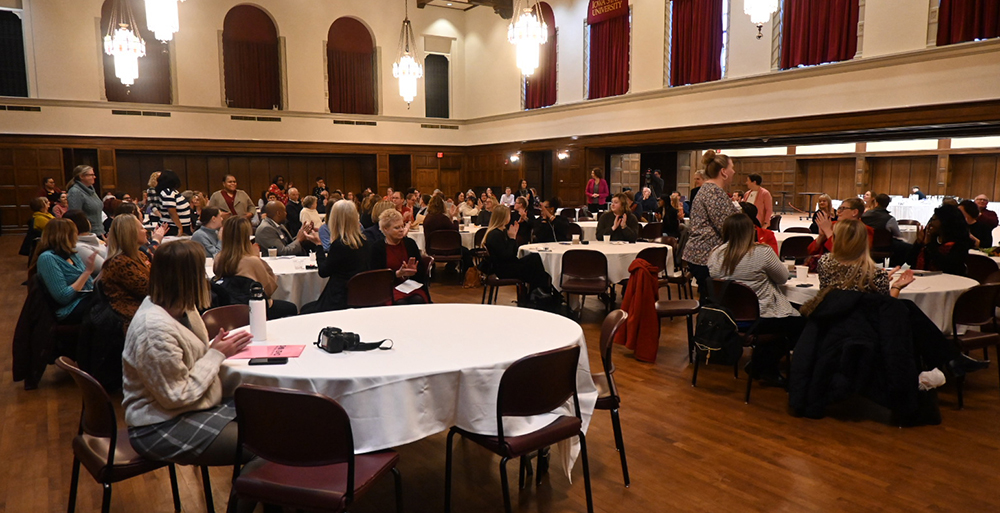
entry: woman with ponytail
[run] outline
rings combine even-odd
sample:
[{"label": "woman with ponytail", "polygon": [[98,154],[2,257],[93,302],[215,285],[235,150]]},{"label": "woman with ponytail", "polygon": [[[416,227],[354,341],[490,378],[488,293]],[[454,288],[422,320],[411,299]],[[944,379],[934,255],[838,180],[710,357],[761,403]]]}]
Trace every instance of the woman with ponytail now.
[{"label": "woman with ponytail", "polygon": [[723,242],[722,229],[727,217],[742,212],[731,200],[726,192],[735,173],[732,161],[725,155],[708,150],[703,158],[705,180],[691,206],[690,217],[690,237],[684,249],[682,258],[686,262],[698,284],[700,297],[703,299],[709,296],[709,271],[707,264],[709,254]]}]

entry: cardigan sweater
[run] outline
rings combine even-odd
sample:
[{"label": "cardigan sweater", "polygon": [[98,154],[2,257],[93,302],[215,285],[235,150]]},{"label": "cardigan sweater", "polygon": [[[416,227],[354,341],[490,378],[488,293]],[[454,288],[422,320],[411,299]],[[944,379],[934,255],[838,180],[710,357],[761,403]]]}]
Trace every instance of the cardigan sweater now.
[{"label": "cardigan sweater", "polygon": [[91,230],[96,236],[104,235],[105,232],[103,224],[103,202],[92,186],[88,187],[77,181],[67,192],[67,197],[69,209],[77,209],[81,210],[86,214],[91,225]]},{"label": "cardigan sweater", "polygon": [[218,372],[226,355],[209,347],[209,338],[204,324],[196,311],[190,311],[185,314],[187,327],[147,297],[136,312],[127,332],[123,356],[123,387],[126,424],[131,427],[145,426],[165,422],[183,413],[211,408],[221,403],[222,387]]},{"label": "cardigan sweater", "polygon": [[61,320],[67,317],[82,299],[86,293],[92,291],[94,286],[93,277],[88,277],[82,291],[77,291],[70,286],[80,277],[86,267],[82,259],[77,253],[73,253],[69,258],[73,263],[69,263],[49,249],[38,256],[36,264],[38,274],[52,298],[61,306],[56,311],[56,318]]}]

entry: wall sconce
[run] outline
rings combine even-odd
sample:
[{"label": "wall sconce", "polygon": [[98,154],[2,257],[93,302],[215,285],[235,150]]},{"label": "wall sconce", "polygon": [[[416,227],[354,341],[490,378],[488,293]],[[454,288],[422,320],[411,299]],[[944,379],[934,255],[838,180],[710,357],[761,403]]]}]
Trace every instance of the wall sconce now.
[{"label": "wall sconce", "polygon": [[569,158],[569,152],[567,151],[559,151],[557,154],[557,158],[560,160],[565,160]]},{"label": "wall sconce", "polygon": [[520,153],[515,153],[510,155],[509,160],[511,163],[515,163],[519,162],[520,158]]}]

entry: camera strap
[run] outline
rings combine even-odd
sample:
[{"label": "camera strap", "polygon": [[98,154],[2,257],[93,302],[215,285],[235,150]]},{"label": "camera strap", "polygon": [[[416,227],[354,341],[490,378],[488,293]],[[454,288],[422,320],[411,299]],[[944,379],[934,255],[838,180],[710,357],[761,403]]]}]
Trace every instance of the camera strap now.
[{"label": "camera strap", "polygon": [[[393,341],[390,339],[384,339],[378,342],[359,342],[356,346],[349,349],[345,347],[345,351],[368,351],[376,349],[385,350],[390,350],[393,346]],[[388,342],[388,346],[382,346],[387,342]]]}]

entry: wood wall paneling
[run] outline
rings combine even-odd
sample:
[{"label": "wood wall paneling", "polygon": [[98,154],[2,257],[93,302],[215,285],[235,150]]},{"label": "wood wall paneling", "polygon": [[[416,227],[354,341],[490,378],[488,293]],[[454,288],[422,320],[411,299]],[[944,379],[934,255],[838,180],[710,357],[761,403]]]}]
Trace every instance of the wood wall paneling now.
[{"label": "wood wall paneling", "polygon": [[973,198],[979,194],[986,194],[995,202],[1000,196],[1000,182],[997,178],[1000,173],[1000,155],[953,155],[949,158],[951,179],[946,194],[964,198]]},{"label": "wood wall paneling", "polygon": [[854,178],[855,172],[855,158],[830,158],[828,159],[806,159],[798,160],[798,173],[796,179],[797,186],[795,203],[800,209],[811,210],[812,206],[808,205],[809,200],[807,196],[800,195],[801,192],[820,192],[828,194],[835,199],[843,199],[857,195]]},{"label": "wood wall paneling", "polygon": [[586,156],[585,152],[580,150],[573,150],[568,152],[570,156],[564,160],[554,159],[553,179],[554,195],[559,197],[565,207],[574,207],[586,204],[585,189],[589,173],[584,167]]},{"label": "wood wall paneling", "polygon": [[867,189],[876,194],[883,193],[891,195],[909,196],[912,186],[918,185],[925,194],[940,194],[944,193],[939,187],[935,179],[937,163],[937,158],[933,156],[895,156],[891,157],[866,157],[871,170],[871,186]]}]

